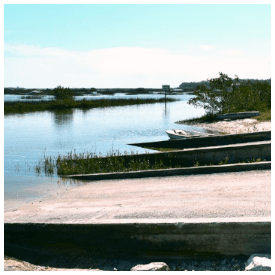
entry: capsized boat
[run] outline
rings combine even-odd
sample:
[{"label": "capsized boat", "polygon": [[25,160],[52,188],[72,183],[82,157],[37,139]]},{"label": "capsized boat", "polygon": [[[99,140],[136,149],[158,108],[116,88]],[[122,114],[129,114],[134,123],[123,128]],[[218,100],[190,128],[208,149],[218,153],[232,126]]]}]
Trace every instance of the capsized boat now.
[{"label": "capsized boat", "polygon": [[172,129],[174,130],[169,130],[165,131],[168,135],[170,139],[187,139],[200,137],[213,136],[213,134],[202,133],[200,132],[184,130],[176,130]]}]

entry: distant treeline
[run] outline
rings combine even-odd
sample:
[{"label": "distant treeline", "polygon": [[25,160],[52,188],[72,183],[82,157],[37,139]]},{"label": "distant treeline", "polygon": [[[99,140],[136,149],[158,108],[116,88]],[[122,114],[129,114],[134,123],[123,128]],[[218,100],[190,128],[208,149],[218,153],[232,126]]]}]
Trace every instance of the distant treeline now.
[{"label": "distant treeline", "polygon": [[[162,88],[98,88],[100,89],[92,88],[69,88],[73,93],[74,96],[79,95],[85,94],[89,94],[95,92],[99,93],[100,94],[111,94],[120,93],[137,94],[148,93],[158,91],[162,91]],[[6,87],[8,88],[4,88],[4,94],[8,94],[27,95],[34,93],[37,94],[46,95],[50,95],[54,89],[48,89],[50,88],[42,89],[34,88],[30,89],[26,88],[19,88]]]},{"label": "distant treeline", "polygon": [[[208,88],[210,88],[210,84],[209,80],[205,80],[207,81],[193,82],[184,82],[179,85],[179,88],[183,90],[184,91],[192,91],[196,90],[197,87],[203,85],[207,87]],[[271,79],[260,80],[256,79],[240,79],[240,82],[247,83],[245,82],[249,82],[251,83],[259,81],[262,82],[267,82],[270,86],[271,84]]]}]

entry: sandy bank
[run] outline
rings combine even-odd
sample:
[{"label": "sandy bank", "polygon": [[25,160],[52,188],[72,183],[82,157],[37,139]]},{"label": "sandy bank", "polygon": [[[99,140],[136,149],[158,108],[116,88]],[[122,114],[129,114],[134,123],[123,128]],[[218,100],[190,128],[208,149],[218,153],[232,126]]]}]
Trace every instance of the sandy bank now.
[{"label": "sandy bank", "polygon": [[271,131],[271,121],[264,122],[260,122],[255,119],[240,119],[236,120],[231,120],[233,121],[227,120],[222,121],[207,123],[199,123],[195,125],[206,129],[215,130],[223,132],[227,134],[233,134],[248,133],[264,131]]}]

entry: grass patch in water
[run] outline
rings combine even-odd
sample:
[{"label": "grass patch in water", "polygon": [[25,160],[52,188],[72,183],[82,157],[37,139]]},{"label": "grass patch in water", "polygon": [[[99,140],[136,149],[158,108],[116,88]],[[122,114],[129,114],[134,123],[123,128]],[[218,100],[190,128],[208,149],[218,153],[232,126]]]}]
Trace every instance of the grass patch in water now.
[{"label": "grass patch in water", "polygon": [[[4,115],[12,114],[32,112],[50,110],[58,110],[76,108],[87,110],[93,108],[99,108],[119,106],[134,105],[144,104],[161,103],[165,102],[165,99],[166,98],[156,99],[141,99],[138,98],[134,99],[106,99],[90,100],[84,99],[80,101],[72,100],[57,100],[29,102],[16,101],[14,102],[4,102]],[[176,99],[168,98],[166,100],[168,102],[178,101]]]}]

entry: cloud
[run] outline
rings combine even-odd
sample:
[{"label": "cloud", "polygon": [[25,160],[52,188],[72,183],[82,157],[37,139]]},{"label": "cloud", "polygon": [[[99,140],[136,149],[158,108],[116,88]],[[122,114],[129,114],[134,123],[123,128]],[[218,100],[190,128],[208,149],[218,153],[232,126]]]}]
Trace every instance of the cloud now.
[{"label": "cloud", "polygon": [[53,88],[59,85],[70,87],[122,88],[149,87],[155,88],[160,87],[164,84],[169,84],[173,87],[177,87],[183,82],[187,82],[204,80],[208,78],[218,77],[219,72],[225,73],[232,77],[237,74],[240,78],[270,78],[271,72],[269,60],[263,60],[234,58],[234,59],[226,57],[222,58],[198,57],[184,55],[174,54],[169,51],[164,49],[132,48],[125,47],[84,51],[71,51],[58,48],[42,48],[37,46],[27,45],[15,45],[5,44],[4,49],[4,87],[14,87],[18,86],[30,88],[34,87],[47,88]]}]

